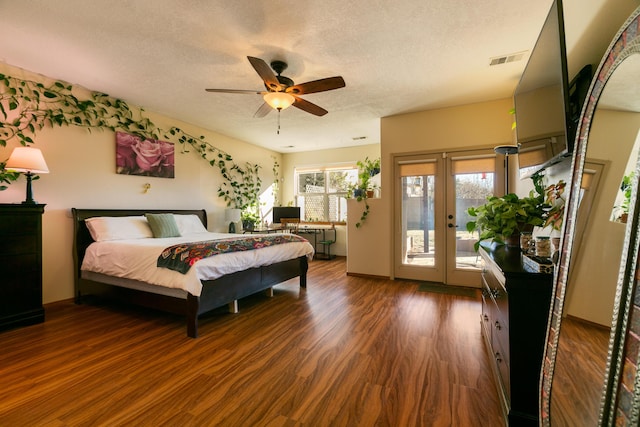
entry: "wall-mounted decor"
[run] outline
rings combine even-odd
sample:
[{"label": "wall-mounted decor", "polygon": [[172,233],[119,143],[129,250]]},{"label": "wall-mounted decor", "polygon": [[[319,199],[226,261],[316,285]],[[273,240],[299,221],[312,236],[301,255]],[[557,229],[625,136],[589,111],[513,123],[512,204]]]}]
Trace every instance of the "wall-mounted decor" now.
[{"label": "wall-mounted decor", "polygon": [[121,132],[116,132],[116,172],[120,174],[149,176],[167,178],[174,178],[175,174],[174,170],[175,150],[174,144],[169,142],[152,139],[144,139],[138,136],[133,135]]}]

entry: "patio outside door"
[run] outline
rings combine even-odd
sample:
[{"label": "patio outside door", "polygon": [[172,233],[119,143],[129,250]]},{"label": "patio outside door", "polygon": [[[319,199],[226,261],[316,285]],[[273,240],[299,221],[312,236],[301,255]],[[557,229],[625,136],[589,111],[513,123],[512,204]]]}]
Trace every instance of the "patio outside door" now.
[{"label": "patio outside door", "polygon": [[455,285],[480,287],[479,255],[472,249],[478,234],[466,232],[466,224],[471,218],[465,213],[468,207],[483,204],[487,196],[495,193],[495,188],[502,184],[503,166],[492,150],[475,150],[462,152],[438,153],[395,157],[395,181],[394,277],[437,282]]}]

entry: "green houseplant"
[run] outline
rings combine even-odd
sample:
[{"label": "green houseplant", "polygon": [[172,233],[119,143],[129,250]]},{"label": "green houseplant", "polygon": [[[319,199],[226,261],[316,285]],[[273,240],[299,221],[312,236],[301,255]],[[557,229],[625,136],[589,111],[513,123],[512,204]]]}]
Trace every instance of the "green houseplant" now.
[{"label": "green houseplant", "polygon": [[379,173],[380,173],[380,158],[371,161],[367,156],[363,161],[357,161],[358,171],[358,183],[349,187],[349,193],[359,202],[363,202],[365,206],[359,220],[356,224],[356,228],[360,228],[366,219],[370,211],[370,207],[366,199],[373,196],[373,191],[378,188],[377,185],[371,182],[371,178]]},{"label": "green houseplant", "polygon": [[620,187],[620,191],[622,198],[620,204],[615,206],[614,219],[619,222],[626,223],[629,211],[633,179],[636,173],[632,172],[624,176],[621,183]]},{"label": "green houseplant", "polygon": [[510,246],[516,246],[520,244],[512,243],[513,239],[519,240],[519,234],[524,231],[532,231],[535,226],[541,226],[545,223],[546,215],[544,208],[544,189],[542,185],[542,178],[539,174],[532,177],[535,190],[531,191],[527,197],[520,197],[513,193],[502,196],[489,196],[485,204],[475,207],[468,208],[467,213],[476,219],[466,223],[466,229],[470,232],[479,231],[479,239],[474,245],[475,250],[479,249],[480,242],[484,240],[491,240],[500,244],[506,243]]}]

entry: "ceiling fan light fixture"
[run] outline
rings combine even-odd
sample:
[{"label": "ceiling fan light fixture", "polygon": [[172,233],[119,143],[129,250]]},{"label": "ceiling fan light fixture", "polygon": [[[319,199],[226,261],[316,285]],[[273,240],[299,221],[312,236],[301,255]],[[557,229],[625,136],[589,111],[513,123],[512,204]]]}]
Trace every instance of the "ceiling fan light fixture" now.
[{"label": "ceiling fan light fixture", "polygon": [[268,104],[273,108],[279,111],[287,108],[295,102],[295,98],[291,95],[287,93],[283,92],[270,92],[264,95],[264,101]]}]

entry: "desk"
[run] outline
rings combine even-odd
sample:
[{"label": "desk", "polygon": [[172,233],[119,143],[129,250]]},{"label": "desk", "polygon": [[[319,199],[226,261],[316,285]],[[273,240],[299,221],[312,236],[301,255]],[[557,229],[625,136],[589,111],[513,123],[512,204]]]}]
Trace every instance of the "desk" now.
[{"label": "desk", "polygon": [[[307,239],[313,246],[315,251],[316,257],[323,259],[331,259],[336,256],[330,253],[330,246],[337,241],[337,235],[335,225],[312,224],[308,224],[301,223],[298,228],[296,234],[301,235]],[[254,228],[253,230],[243,230],[243,233],[247,233],[251,234],[258,233],[275,233],[287,230],[279,224],[273,224],[266,227],[263,226]]]},{"label": "desk", "polygon": [[[310,235],[313,239],[305,237],[314,246],[316,257],[323,259],[331,259],[336,256],[330,254],[330,246],[337,241],[337,235],[335,227],[333,224],[324,226],[322,225],[307,225],[301,224],[298,228],[297,234],[302,235]],[[317,250],[319,245],[322,250]]]},{"label": "desk", "polygon": [[274,226],[263,227],[265,226],[257,227],[256,227],[250,230],[243,230],[243,234],[258,234],[283,232],[285,229],[279,225],[272,225]]}]

